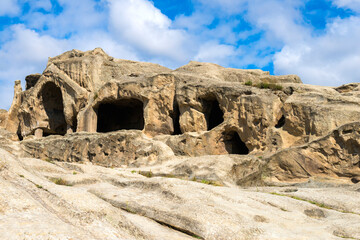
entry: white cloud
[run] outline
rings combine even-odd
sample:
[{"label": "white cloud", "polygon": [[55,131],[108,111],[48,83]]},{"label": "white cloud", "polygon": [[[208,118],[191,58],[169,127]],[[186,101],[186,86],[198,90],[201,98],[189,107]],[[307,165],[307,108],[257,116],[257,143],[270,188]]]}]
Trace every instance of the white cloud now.
[{"label": "white cloud", "polygon": [[67,40],[68,44],[72,48],[84,51],[91,50],[98,47],[102,48],[110,55],[117,58],[132,60],[140,60],[139,56],[136,53],[131,46],[120,43],[108,33],[103,31],[92,31],[84,34],[76,35],[71,38]]},{"label": "white cloud", "polygon": [[[10,39],[1,46],[0,51],[0,70],[1,88],[0,95],[12,95],[12,91],[8,92],[8,89],[11,89],[14,81],[19,79],[23,81],[26,75],[41,71],[46,67],[47,58],[51,56],[55,56],[66,50],[68,46],[64,40],[58,40],[48,36],[40,36],[39,34],[32,30],[27,29],[24,25],[14,25],[6,32],[11,34]],[[12,97],[3,99],[0,106],[7,109],[11,103]]]},{"label": "white cloud", "polygon": [[267,45],[275,45],[278,43],[283,44],[297,42],[304,40],[309,34],[310,30],[303,25],[301,13],[299,9],[303,5],[305,1],[301,1],[295,0],[291,1],[267,0],[269,1],[255,0],[251,0],[249,3],[247,13],[245,18],[253,24],[258,29],[264,30],[267,43]]},{"label": "white cloud", "polygon": [[360,17],[351,17],[346,19],[337,19],[327,25],[325,34],[320,36],[314,37],[300,44],[287,44],[279,53],[275,54],[274,60],[275,72],[279,74],[285,74],[294,73],[299,75],[305,83],[309,83],[323,85],[335,86],[351,82],[358,82],[360,79],[360,50],[359,42],[360,42]]},{"label": "white cloud", "polygon": [[360,1],[358,0],[333,0],[333,4],[337,6],[337,7],[350,9],[356,11],[356,12],[360,12]]},{"label": "white cloud", "polygon": [[229,45],[219,44],[215,42],[207,42],[202,45],[199,50],[197,55],[194,58],[194,60],[203,62],[207,62],[219,64],[224,65],[228,65],[232,59],[236,56],[236,51],[233,46]]},{"label": "white cloud", "polygon": [[17,15],[20,11],[20,9],[17,3],[17,0],[1,0],[0,3],[0,16],[5,16],[7,15],[12,16]]},{"label": "white cloud", "polygon": [[188,54],[184,44],[186,43],[186,32],[182,30],[172,28],[172,21],[167,16],[163,15],[159,9],[155,8],[152,2],[145,0],[109,0],[110,20],[111,30],[119,40],[123,41],[132,46],[144,55],[169,58],[174,61],[184,61]]},{"label": "white cloud", "polygon": [[37,11],[40,8],[51,8],[51,3],[47,0],[39,0],[41,1],[30,2],[31,11],[26,16],[22,16],[22,20],[26,22],[27,27],[37,29],[43,33],[59,38],[68,38],[75,34],[80,34],[99,29],[105,29],[107,24],[107,12],[103,10],[96,9],[107,6],[103,1],[97,2],[90,0],[83,0],[79,1],[69,0],[58,0],[58,4],[61,6],[62,10],[59,14],[50,14]]}]

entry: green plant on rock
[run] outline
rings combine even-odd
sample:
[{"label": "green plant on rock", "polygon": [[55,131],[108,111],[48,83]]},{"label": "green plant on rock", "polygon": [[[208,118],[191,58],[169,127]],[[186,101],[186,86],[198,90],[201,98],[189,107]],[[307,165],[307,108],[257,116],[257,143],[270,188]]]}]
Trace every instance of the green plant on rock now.
[{"label": "green plant on rock", "polygon": [[271,83],[270,83],[263,82],[259,83],[255,86],[261,89],[270,89],[276,91],[281,90],[284,88],[280,85]]},{"label": "green plant on rock", "polygon": [[257,87],[263,89],[269,89],[270,88],[270,84],[268,83],[263,82],[258,84],[257,83]]},{"label": "green plant on rock", "polygon": [[45,158],[44,161],[54,164],[54,161],[49,158]]},{"label": "green plant on rock", "polygon": [[253,85],[252,81],[248,80],[250,81],[246,81],[245,84],[247,86],[252,86]]},{"label": "green plant on rock", "polygon": [[51,178],[50,180],[56,184],[58,185],[71,186],[73,185],[69,183],[65,180],[61,178]]},{"label": "green plant on rock", "polygon": [[153,174],[151,170],[149,171],[140,171],[138,172],[139,174],[144,176],[148,178],[152,178],[153,176]]}]

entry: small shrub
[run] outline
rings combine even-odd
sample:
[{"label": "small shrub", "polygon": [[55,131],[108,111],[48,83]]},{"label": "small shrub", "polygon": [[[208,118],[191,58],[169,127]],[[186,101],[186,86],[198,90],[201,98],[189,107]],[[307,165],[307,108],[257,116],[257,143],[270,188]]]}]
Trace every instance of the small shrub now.
[{"label": "small shrub", "polygon": [[214,186],[224,186],[222,184],[216,181],[202,179],[201,182],[201,183]]},{"label": "small shrub", "polygon": [[40,189],[44,188],[40,185],[36,184],[35,184],[36,187]]},{"label": "small shrub", "polygon": [[132,170],[131,173],[134,174],[136,173],[136,170]]},{"label": "small shrub", "polygon": [[48,158],[44,159],[44,161],[54,164],[54,161]]},{"label": "small shrub", "polygon": [[275,91],[280,90],[284,89],[283,88],[281,85],[270,83],[263,82],[258,84],[255,86],[261,89],[270,89]]},{"label": "small shrub", "polygon": [[252,81],[248,80],[250,81],[246,81],[245,84],[247,86],[252,86],[253,85]]},{"label": "small shrub", "polygon": [[77,175],[77,172],[75,171],[73,171],[73,175]]},{"label": "small shrub", "polygon": [[257,86],[258,88],[265,89],[269,89],[270,88],[270,84],[269,83],[261,82],[263,83],[259,83]]},{"label": "small shrub", "polygon": [[153,173],[150,171],[152,170],[148,171],[141,172],[141,171],[138,172],[139,174],[144,176],[148,178],[152,178],[153,177]]},{"label": "small shrub", "polygon": [[171,178],[176,178],[176,176],[172,174],[167,174],[162,177]]},{"label": "small shrub", "polygon": [[61,178],[53,178],[49,180],[51,180],[51,181],[58,185],[71,186],[73,185],[70,184],[65,180]]},{"label": "small shrub", "polygon": [[195,176],[190,180],[193,181],[209,185],[216,186],[223,186],[222,184],[216,181],[209,180],[203,179],[199,180],[201,179],[197,179]]},{"label": "small shrub", "polygon": [[271,84],[270,87],[272,90],[279,90],[279,91],[283,89],[284,88],[280,85],[275,84]]},{"label": "small shrub", "polygon": [[202,178],[201,183],[210,185],[211,181],[203,179]]},{"label": "small shrub", "polygon": [[18,175],[22,178],[24,178],[24,175]]}]

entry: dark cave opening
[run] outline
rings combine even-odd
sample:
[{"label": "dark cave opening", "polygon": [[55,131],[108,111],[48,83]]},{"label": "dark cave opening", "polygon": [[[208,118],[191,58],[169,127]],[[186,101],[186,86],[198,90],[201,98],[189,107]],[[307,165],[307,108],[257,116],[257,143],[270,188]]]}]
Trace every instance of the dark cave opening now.
[{"label": "dark cave opening", "polygon": [[55,135],[65,135],[67,130],[67,124],[65,120],[63,101],[62,93],[60,88],[53,83],[48,81],[43,87],[41,92],[41,96],[44,108],[46,113],[48,117],[49,124],[49,128],[44,130],[44,136]]},{"label": "dark cave opening", "polygon": [[285,122],[286,120],[284,115],[282,115],[282,116],[279,120],[277,124],[276,123],[275,128],[282,128],[285,124]]},{"label": "dark cave opening", "polygon": [[174,130],[172,134],[173,135],[180,135],[182,134],[180,126],[180,111],[177,103],[174,103],[173,112],[171,113],[171,117],[173,121],[173,126]]},{"label": "dark cave opening", "polygon": [[249,153],[249,150],[246,145],[241,139],[237,132],[235,131],[231,131],[224,134],[224,138],[225,148],[229,155],[230,154],[236,154],[245,155]]},{"label": "dark cave opening", "polygon": [[122,130],[128,130],[132,129],[136,130],[140,130],[144,129],[144,119],[143,102],[139,100],[135,99],[121,99],[116,101],[100,103],[97,112],[98,117],[97,126],[97,132],[108,132]]},{"label": "dark cave opening", "polygon": [[202,99],[205,117],[207,122],[207,129],[208,131],[216,127],[221,124],[224,120],[224,114],[222,110],[220,108],[219,103],[215,97],[210,97],[212,98]]}]

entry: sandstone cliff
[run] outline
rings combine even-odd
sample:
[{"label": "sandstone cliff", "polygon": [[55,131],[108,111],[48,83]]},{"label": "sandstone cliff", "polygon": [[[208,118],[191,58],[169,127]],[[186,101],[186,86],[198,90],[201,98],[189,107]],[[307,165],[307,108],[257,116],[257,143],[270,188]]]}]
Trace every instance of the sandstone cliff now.
[{"label": "sandstone cliff", "polygon": [[[43,73],[30,75],[26,79],[26,90],[22,91],[20,83],[16,81],[14,101],[8,113],[1,113],[1,124],[21,139],[24,150],[30,156],[55,159],[61,161],[91,162],[105,166],[135,166],[142,162],[146,165],[152,165],[160,163],[171,158],[232,154],[260,157],[272,175],[267,181],[278,179],[282,181],[301,181],[313,176],[324,174],[329,177],[342,178],[354,181],[359,178],[359,139],[356,122],[360,120],[360,84],[349,84],[337,88],[306,85],[295,75],[279,76],[272,76],[262,70],[245,70],[224,68],[216,64],[193,62],[174,70],[154,64],[115,59],[109,56],[101,49],[86,52],[74,50],[50,59]],[[354,131],[349,140],[347,148],[338,143],[339,154],[333,150],[319,157],[312,151],[308,152],[307,162],[311,162],[313,170],[305,173],[285,175],[286,172],[295,172],[296,164],[282,168],[280,157],[289,152],[293,155],[303,146],[312,146],[328,134],[333,134],[336,129],[349,123],[353,123],[348,131]],[[320,147],[332,149],[334,142],[329,140]],[[275,169],[273,158],[280,162]],[[293,161],[300,161],[298,154]],[[325,162],[330,165],[324,168]]]}]

